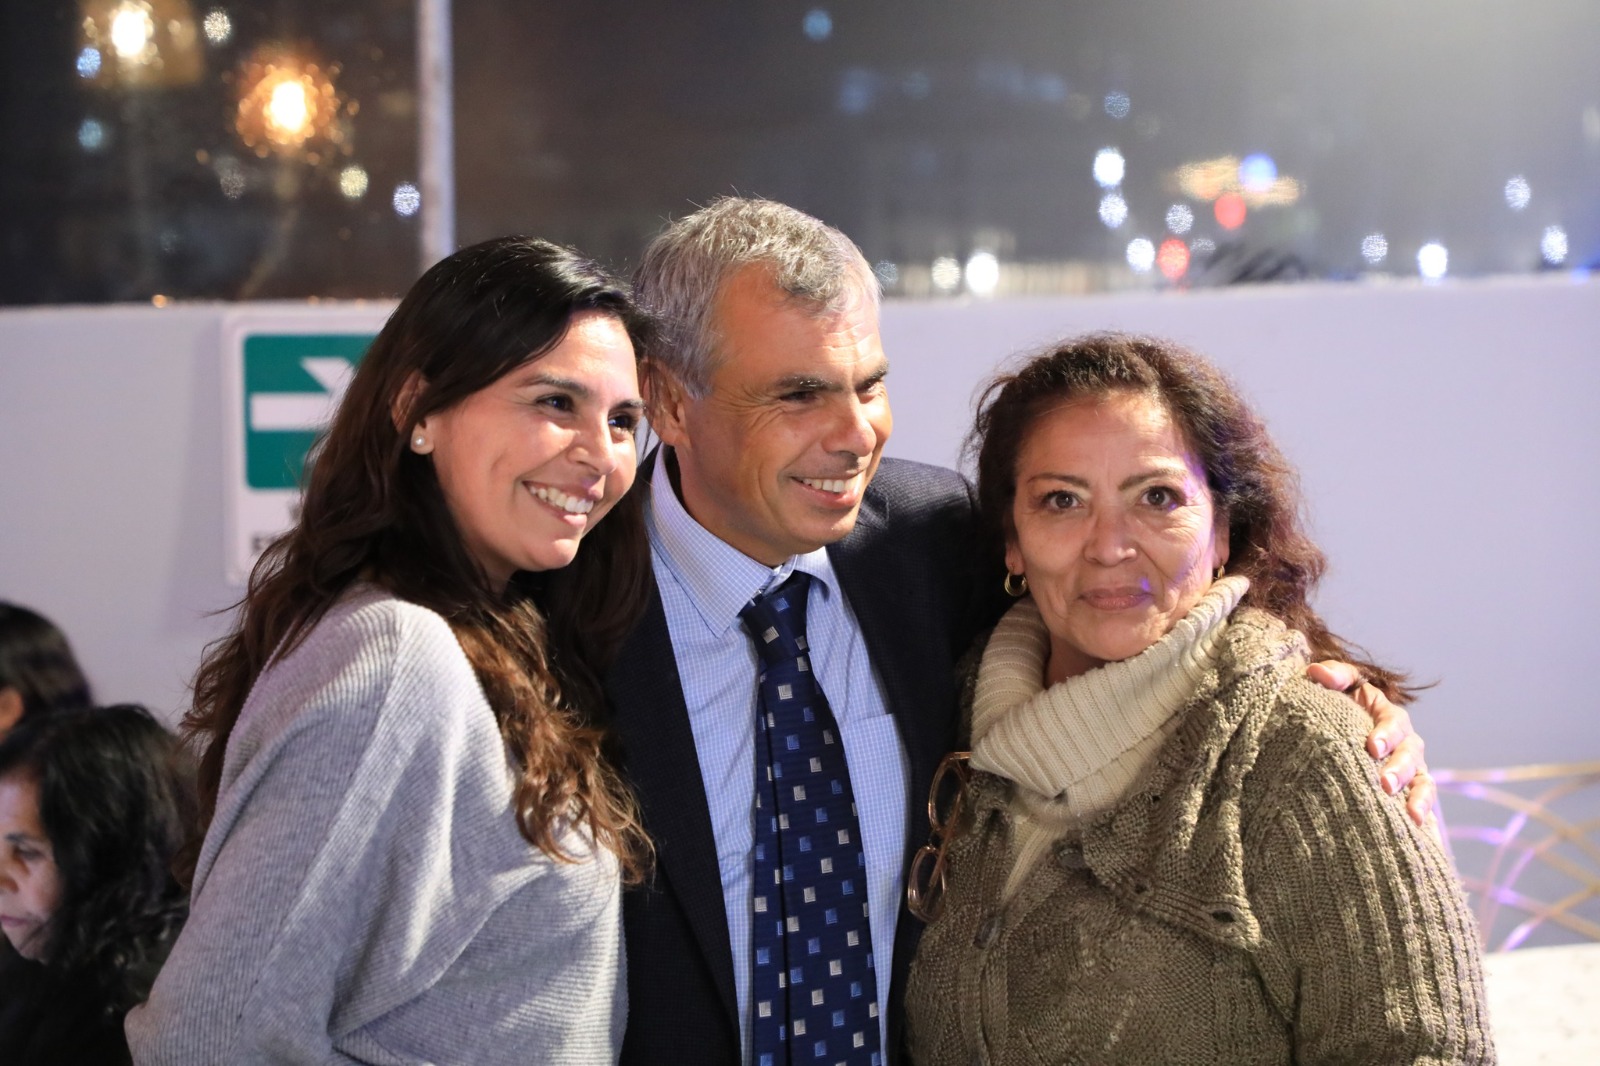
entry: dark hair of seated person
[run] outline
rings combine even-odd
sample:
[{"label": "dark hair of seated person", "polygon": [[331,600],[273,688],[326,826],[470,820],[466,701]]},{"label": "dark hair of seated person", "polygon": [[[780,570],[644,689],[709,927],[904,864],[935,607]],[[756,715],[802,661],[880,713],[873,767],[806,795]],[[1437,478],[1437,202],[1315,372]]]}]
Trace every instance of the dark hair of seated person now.
[{"label": "dark hair of seated person", "polygon": [[32,610],[16,604],[0,601],[0,736],[23,717],[64,709],[84,708],[92,704],[90,688],[63,632],[47,618]]},{"label": "dark hair of seated person", "polygon": [[60,890],[57,905],[38,935],[43,946],[28,959],[6,945],[0,968],[0,1064],[129,1063],[121,1020],[147,993],[187,915],[187,895],[169,868],[195,814],[191,762],[172,735],[141,706],[119,705],[26,717],[0,744],[0,781],[31,780],[37,797],[38,821],[53,854]]}]

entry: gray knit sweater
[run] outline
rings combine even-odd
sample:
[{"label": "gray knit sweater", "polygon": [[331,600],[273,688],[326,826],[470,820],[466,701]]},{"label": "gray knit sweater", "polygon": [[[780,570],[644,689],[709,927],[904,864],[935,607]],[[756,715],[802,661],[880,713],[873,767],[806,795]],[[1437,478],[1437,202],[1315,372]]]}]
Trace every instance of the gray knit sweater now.
[{"label": "gray knit sweater", "polygon": [[493,715],[454,634],[435,613],[365,588],[336,605],[293,653],[270,666],[256,682],[229,742],[216,810],[199,858],[191,916],[146,1004],[129,1015],[126,1030],[136,1063],[144,1064],[352,1063],[595,1064],[615,1061],[625,1018],[619,875],[615,857],[568,830],[562,844],[587,858],[576,865],[552,861],[520,836],[513,813],[511,768]]},{"label": "gray knit sweater", "polygon": [[1489,1063],[1495,1059],[1485,1011],[1476,933],[1448,862],[1432,838],[1409,821],[1399,800],[1383,795],[1363,743],[1370,724],[1351,702],[1304,679],[1304,642],[1266,613],[1237,610],[1172,735],[1123,801],[1031,868],[1011,899],[1001,895],[1013,858],[1010,782],[978,773],[969,789],[974,824],[951,847],[946,913],[925,930],[908,985],[907,1010],[912,1057],[920,1064],[1096,1064]]}]

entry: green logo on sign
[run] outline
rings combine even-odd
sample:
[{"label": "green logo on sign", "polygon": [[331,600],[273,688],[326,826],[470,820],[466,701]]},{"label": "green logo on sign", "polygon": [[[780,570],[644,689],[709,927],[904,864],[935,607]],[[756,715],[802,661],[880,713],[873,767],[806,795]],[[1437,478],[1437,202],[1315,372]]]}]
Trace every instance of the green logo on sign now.
[{"label": "green logo on sign", "polygon": [[323,335],[266,334],[247,336],[243,345],[246,483],[253,489],[298,489],[308,450],[328,422],[360,360],[373,338],[373,334],[331,334]]}]

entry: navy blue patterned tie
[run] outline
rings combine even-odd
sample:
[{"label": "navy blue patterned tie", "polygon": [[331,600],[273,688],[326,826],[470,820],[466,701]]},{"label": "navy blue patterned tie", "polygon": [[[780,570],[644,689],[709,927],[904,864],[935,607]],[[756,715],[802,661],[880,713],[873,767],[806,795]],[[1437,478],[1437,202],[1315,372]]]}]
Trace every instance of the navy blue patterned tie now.
[{"label": "navy blue patterned tie", "polygon": [[882,1061],[863,853],[846,758],[836,721],[810,669],[805,632],[805,614],[810,577],[797,571],[784,584],[749,603],[740,614],[757,647],[762,666],[756,739],[751,1048],[755,1066],[807,1066],[812,1063],[878,1066]]}]

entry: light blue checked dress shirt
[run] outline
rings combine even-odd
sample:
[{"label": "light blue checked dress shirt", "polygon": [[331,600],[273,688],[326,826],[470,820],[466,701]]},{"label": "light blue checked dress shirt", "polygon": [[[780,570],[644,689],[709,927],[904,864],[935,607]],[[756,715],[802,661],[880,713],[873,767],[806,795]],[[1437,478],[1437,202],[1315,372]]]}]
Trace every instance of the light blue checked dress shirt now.
[{"label": "light blue checked dress shirt", "polygon": [[759,666],[756,652],[738,617],[747,601],[799,569],[814,578],[807,602],[807,636],[813,668],[839,724],[848,761],[865,856],[882,1046],[887,1047],[886,1009],[899,904],[907,818],[908,762],[883,687],[869,660],[859,625],[843,594],[825,549],[792,558],[776,569],[760,564],[714,536],[688,514],[671,486],[665,446],[654,467],[647,517],[653,564],[681,680],[711,816],[729,930],[744,1057],[749,1060],[755,725]]}]

